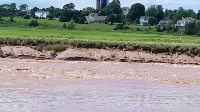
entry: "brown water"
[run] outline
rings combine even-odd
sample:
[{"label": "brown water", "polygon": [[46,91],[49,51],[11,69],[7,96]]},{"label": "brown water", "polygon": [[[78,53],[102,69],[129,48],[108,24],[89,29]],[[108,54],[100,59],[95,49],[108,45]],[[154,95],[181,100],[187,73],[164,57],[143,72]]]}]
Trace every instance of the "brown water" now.
[{"label": "brown water", "polygon": [[124,63],[114,62],[73,62],[54,60],[41,60],[43,61],[36,60],[0,59],[0,112],[103,112],[178,112],[199,112],[200,108],[200,66],[186,65],[155,64]]},{"label": "brown water", "polygon": [[193,85],[183,85],[167,84],[144,81],[125,80],[115,79],[94,79],[96,80],[88,79],[65,79],[31,80],[18,79],[16,80],[5,80],[1,81],[0,87],[0,111],[3,112],[199,112],[200,108],[200,87]]}]

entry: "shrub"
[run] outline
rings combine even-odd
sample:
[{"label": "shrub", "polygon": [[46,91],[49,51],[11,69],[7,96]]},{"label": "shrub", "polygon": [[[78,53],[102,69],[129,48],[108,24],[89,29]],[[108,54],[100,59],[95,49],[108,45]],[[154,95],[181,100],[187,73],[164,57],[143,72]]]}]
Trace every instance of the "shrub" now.
[{"label": "shrub", "polygon": [[47,18],[49,18],[49,20],[53,20],[54,17],[53,14],[49,14],[48,16],[47,14]]},{"label": "shrub", "polygon": [[72,30],[74,30],[76,25],[74,20],[72,20],[67,24],[66,28],[67,26],[67,29]]},{"label": "shrub", "polygon": [[66,23],[64,23],[63,26],[63,28],[67,28]]},{"label": "shrub", "polygon": [[198,33],[198,29],[195,23],[190,23],[185,25],[185,29],[184,33],[188,35],[196,35]]},{"label": "shrub", "polygon": [[14,22],[14,18],[12,17],[10,17],[10,22]]},{"label": "shrub", "polygon": [[134,24],[137,24],[135,25],[140,24],[140,19],[138,18],[134,21]]},{"label": "shrub", "polygon": [[78,21],[80,24],[85,24],[86,20],[86,17],[84,16],[82,17],[80,17]]},{"label": "shrub", "polygon": [[159,25],[156,30],[158,32],[162,32],[161,27]]},{"label": "shrub", "polygon": [[65,51],[67,47],[66,46],[66,45],[57,44],[55,45],[48,45],[43,47],[43,50],[48,51],[53,51],[58,52]]},{"label": "shrub", "polygon": [[166,31],[166,27],[164,26],[162,29],[162,31]]},{"label": "shrub", "polygon": [[24,19],[30,19],[31,16],[29,15],[24,15]]},{"label": "shrub", "polygon": [[178,32],[179,29],[176,27],[174,27],[173,30],[173,32]]},{"label": "shrub", "polygon": [[28,25],[28,26],[35,27],[39,26],[39,22],[38,24],[37,20],[32,20]]},{"label": "shrub", "polygon": [[131,28],[123,24],[117,24],[115,28],[113,29],[116,30],[126,30]]}]

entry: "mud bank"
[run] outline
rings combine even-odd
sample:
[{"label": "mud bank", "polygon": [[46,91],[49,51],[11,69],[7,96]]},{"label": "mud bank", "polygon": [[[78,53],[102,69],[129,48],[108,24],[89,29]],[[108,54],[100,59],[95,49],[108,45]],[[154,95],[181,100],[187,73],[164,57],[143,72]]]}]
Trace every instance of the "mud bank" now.
[{"label": "mud bank", "polygon": [[58,60],[77,61],[106,61],[125,62],[129,62],[148,63],[162,63],[181,64],[190,64],[199,65],[200,63],[200,57],[198,56],[189,56],[185,54],[169,54],[171,53],[165,54],[157,54],[148,52],[140,51],[126,51],[115,49],[106,50],[104,49],[92,49],[78,48],[72,49],[70,48],[65,51],[57,53],[53,51],[47,51],[41,52],[37,51],[30,47],[20,46],[6,46],[1,48],[0,52],[0,56],[3,58],[11,58],[30,59],[37,59],[42,60],[47,59]]}]

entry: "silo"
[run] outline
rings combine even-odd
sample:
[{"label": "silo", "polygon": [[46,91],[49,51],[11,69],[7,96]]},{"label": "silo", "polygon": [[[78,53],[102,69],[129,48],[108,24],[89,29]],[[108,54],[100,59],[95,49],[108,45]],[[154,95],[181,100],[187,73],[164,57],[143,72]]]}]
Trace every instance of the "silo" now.
[{"label": "silo", "polygon": [[96,10],[101,10],[101,0],[96,0]]},{"label": "silo", "polygon": [[101,7],[100,8],[102,9],[106,7],[108,3],[108,0],[101,0]]}]

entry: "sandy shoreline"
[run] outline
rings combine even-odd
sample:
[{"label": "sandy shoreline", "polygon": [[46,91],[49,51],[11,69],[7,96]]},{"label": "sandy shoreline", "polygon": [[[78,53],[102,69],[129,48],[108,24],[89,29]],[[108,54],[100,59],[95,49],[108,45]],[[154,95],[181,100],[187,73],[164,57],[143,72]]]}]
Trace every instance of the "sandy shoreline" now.
[{"label": "sandy shoreline", "polygon": [[148,64],[142,63],[130,63],[124,62],[126,63],[116,62],[105,62],[73,61],[51,60],[44,60],[24,59],[20,59],[0,58],[0,80],[5,80],[28,79],[34,79],[38,80],[39,79],[43,80],[43,79],[47,80],[62,79],[110,79],[131,80],[135,80],[150,81],[166,83],[181,84],[189,84],[200,85],[200,67],[196,65],[177,65],[153,63]]}]

